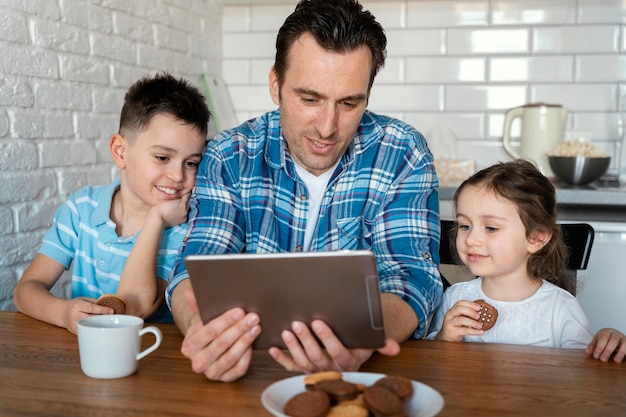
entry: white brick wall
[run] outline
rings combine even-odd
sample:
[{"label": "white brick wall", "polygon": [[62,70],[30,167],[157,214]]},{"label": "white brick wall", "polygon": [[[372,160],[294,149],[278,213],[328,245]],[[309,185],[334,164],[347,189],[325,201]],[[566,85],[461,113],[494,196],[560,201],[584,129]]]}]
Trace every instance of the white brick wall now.
[{"label": "white brick wall", "polygon": [[[509,158],[500,145],[505,110],[534,101],[560,103],[570,110],[567,129],[590,130],[593,140],[610,153],[617,138],[618,102],[620,93],[626,92],[626,11],[623,0],[403,0],[396,1],[362,0],[364,7],[372,11],[386,30],[389,42],[387,64],[374,83],[369,109],[398,117],[412,124],[428,137],[431,130],[444,126],[451,127],[458,139],[457,155],[474,159],[479,167]],[[275,35],[282,21],[292,10],[296,2],[268,1],[226,6],[224,12],[224,76],[239,121],[274,108],[267,89],[267,74],[273,61]],[[514,125],[513,134],[519,134],[519,126]]]},{"label": "white brick wall", "polygon": [[[12,294],[15,283],[34,256],[58,206],[75,190],[87,184],[104,184],[112,180],[115,174],[108,148],[109,137],[117,131],[124,93],[130,84],[147,73],[164,70],[186,78],[201,88],[201,73],[221,74],[222,1],[205,0],[144,0],[140,1],[62,0],[5,0],[0,2],[0,137],[0,295],[0,309],[13,309]],[[65,284],[54,290],[59,294],[68,292]]]}]

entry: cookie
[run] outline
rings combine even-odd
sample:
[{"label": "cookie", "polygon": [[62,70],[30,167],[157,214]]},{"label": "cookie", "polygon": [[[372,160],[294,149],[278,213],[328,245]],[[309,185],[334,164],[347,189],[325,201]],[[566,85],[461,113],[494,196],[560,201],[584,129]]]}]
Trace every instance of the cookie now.
[{"label": "cookie", "polygon": [[363,395],[364,402],[366,406],[374,415],[379,416],[402,415],[404,412],[404,402],[393,392],[379,385],[373,385],[365,388]]},{"label": "cookie", "polygon": [[285,414],[292,417],[325,417],[331,406],[329,396],[321,391],[306,391],[292,397],[286,404],[284,410]]},{"label": "cookie", "polygon": [[359,392],[357,385],[340,379],[327,379],[317,382],[313,387],[314,390],[325,392],[330,398],[332,404],[336,404],[340,402],[354,399],[358,396]]},{"label": "cookie", "polygon": [[483,324],[482,330],[488,330],[492,328],[495,324],[497,320],[498,316],[498,311],[491,305],[484,301],[485,300],[480,299],[480,300],[473,301],[481,306],[479,313],[481,314],[479,319]]},{"label": "cookie", "polygon": [[319,372],[306,375],[304,379],[305,388],[310,389],[318,382],[325,380],[337,380],[342,379],[342,373],[339,371],[322,371],[324,372]]},{"label": "cookie", "polygon": [[97,299],[97,304],[112,308],[114,310],[114,314],[125,314],[126,309],[126,305],[125,300],[121,297],[115,294],[104,294]]},{"label": "cookie", "polygon": [[374,385],[378,385],[388,389],[393,392],[403,401],[407,401],[413,394],[413,385],[410,379],[400,376],[395,375],[393,376],[386,376],[378,380]]},{"label": "cookie", "polygon": [[333,406],[325,417],[369,417],[369,410],[365,407],[361,405],[350,403],[340,403],[340,404]]}]

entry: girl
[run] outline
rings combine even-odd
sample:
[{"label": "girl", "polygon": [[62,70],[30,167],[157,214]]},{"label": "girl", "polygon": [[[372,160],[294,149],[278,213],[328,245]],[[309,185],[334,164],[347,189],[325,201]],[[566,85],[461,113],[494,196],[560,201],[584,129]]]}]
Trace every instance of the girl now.
[{"label": "girl", "polygon": [[[612,329],[604,329],[599,332],[591,347],[592,335],[588,319],[574,296],[562,288],[566,283],[567,277],[565,267],[567,254],[556,219],[556,194],[551,182],[529,162],[519,160],[495,165],[478,172],[461,184],[454,197],[456,212],[456,246],[459,257],[477,279],[456,284],[446,290],[443,302],[435,314],[428,338],[452,341],[473,341],[518,344],[552,347],[590,349],[596,358],[602,359],[606,349],[619,350],[620,362],[624,355],[624,336]],[[489,330],[482,330],[483,324],[479,319],[480,306],[473,301],[483,299],[498,310],[496,325]],[[600,352],[596,357],[595,350]]]}]

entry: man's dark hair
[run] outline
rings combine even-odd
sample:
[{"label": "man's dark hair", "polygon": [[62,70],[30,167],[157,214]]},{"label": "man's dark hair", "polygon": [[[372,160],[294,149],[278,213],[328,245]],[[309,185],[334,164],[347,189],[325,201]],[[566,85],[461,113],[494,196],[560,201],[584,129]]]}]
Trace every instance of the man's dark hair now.
[{"label": "man's dark hair", "polygon": [[372,68],[369,85],[370,90],[375,77],[379,70],[383,67],[386,56],[386,36],[383,28],[369,11],[363,10],[362,6],[357,0],[301,0],[297,5],[294,12],[287,18],[278,33],[276,41],[276,51],[274,67],[279,86],[282,86],[288,65],[288,54],[291,46],[304,33],[311,33],[319,45],[329,51],[344,53],[352,51],[364,44],[370,49],[372,56]]},{"label": "man's dark hair", "polygon": [[206,138],[208,125],[211,115],[203,95],[198,89],[182,78],[176,78],[171,74],[163,72],[152,76],[143,77],[132,85],[126,93],[120,119],[119,133],[124,136],[132,136],[145,128],[156,114],[166,114],[194,127]]}]

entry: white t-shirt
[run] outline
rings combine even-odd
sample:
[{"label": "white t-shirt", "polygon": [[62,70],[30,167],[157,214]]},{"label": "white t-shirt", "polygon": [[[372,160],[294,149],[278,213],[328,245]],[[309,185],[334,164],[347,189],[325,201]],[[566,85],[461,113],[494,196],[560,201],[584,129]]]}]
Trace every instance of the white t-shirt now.
[{"label": "white t-shirt", "polygon": [[295,164],[297,174],[298,174],[305,184],[308,192],[308,197],[309,207],[307,215],[307,220],[304,240],[303,251],[308,251],[311,245],[314,231],[318,220],[321,203],[329,180],[339,162],[339,161],[332,168],[320,175],[316,176],[298,165],[299,164]]},{"label": "white t-shirt", "polygon": [[511,302],[494,300],[486,296],[481,287],[482,279],[480,277],[469,281],[457,283],[447,289],[444,293],[443,302],[436,311],[430,327],[427,339],[434,339],[441,329],[445,313],[459,300],[475,301],[482,298],[498,310],[496,325],[481,336],[464,336],[463,341],[494,343],[499,343],[566,348],[586,348],[592,338],[590,323],[575,297],[565,290],[544,280],[542,286],[531,296],[524,300]]}]

